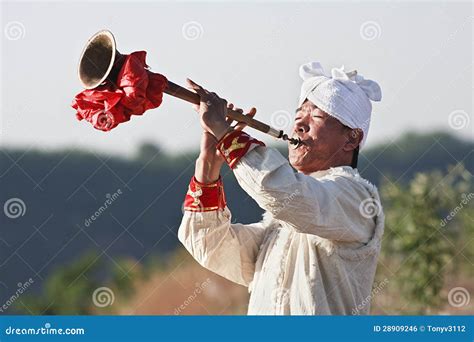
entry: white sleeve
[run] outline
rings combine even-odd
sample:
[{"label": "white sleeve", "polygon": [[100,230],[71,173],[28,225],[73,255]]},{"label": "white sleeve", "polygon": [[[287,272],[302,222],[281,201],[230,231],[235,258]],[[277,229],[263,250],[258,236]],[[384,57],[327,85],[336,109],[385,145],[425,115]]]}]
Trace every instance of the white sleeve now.
[{"label": "white sleeve", "polygon": [[231,224],[231,214],[229,209],[225,206],[224,210],[220,210],[204,212],[197,212],[185,211],[181,224],[178,231],[178,237],[181,242],[195,259],[203,266],[212,271],[236,283],[246,286],[252,281],[254,274],[257,255],[264,236],[264,228],[261,223],[251,224],[247,225],[241,224]]},{"label": "white sleeve", "polygon": [[360,202],[371,195],[361,184],[345,177],[339,177],[335,179],[319,179],[300,173],[295,173],[288,161],[276,149],[263,146],[256,146],[245,154],[235,166],[234,173],[239,184],[259,205],[263,209],[271,212],[274,218],[287,223],[298,232],[317,235],[328,239],[347,242],[366,242],[371,238],[375,224],[372,219],[362,216],[359,211]]}]

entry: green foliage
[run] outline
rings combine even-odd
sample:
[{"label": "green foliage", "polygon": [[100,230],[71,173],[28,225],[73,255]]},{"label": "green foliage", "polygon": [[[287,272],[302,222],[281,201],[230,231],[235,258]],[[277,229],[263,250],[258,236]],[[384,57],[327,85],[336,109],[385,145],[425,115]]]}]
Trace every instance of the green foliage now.
[{"label": "green foliage", "polygon": [[[472,192],[472,185],[469,172],[460,164],[449,169],[446,176],[438,171],[427,173],[418,173],[407,186],[393,183],[384,183],[381,191],[384,202],[386,220],[383,252],[385,257],[396,261],[397,265],[395,272],[396,279],[403,295],[409,302],[412,310],[418,313],[425,313],[439,306],[441,302],[440,293],[443,287],[445,274],[449,271],[448,265],[452,265],[462,247],[462,237],[472,233],[472,220],[470,224],[462,215],[452,215],[454,208],[461,206],[465,197]],[[467,215],[467,210],[464,205],[458,213],[465,210]],[[465,205],[473,205],[467,201]]]},{"label": "green foliage", "polygon": [[15,309],[20,312],[38,315],[59,315],[86,314],[90,314],[91,299],[92,293],[99,285],[96,279],[97,273],[101,266],[101,264],[96,253],[90,252],[81,257],[77,262],[59,268],[46,280],[43,293],[41,296],[28,295],[21,298],[20,303],[16,303]]},{"label": "green foliage", "polygon": [[140,280],[146,279],[149,274],[145,274],[145,270],[140,263],[132,260],[127,260],[123,259],[115,262],[109,283],[116,293],[122,296],[126,299],[132,295],[134,291],[134,285],[135,281]]},{"label": "green foliage", "polygon": [[[78,260],[70,265],[57,268],[45,281],[44,290],[41,295],[24,295],[15,305],[15,311],[26,314],[45,315],[82,315],[93,314],[100,310],[109,311],[107,307],[102,308],[94,307],[93,296],[95,290],[104,285],[112,290],[114,296],[120,296],[126,299],[133,293],[134,279],[143,279],[141,268],[136,266],[135,262],[124,260],[117,260],[112,267],[102,262],[99,254],[95,252],[88,252]],[[110,280],[103,280],[111,268]]]}]

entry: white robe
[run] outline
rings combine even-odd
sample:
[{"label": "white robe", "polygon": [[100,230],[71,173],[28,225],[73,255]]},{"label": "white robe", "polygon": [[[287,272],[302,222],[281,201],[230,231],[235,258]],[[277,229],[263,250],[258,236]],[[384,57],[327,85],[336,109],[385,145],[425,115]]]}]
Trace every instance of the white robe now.
[{"label": "white robe", "polygon": [[363,206],[371,197],[379,206],[380,200],[376,187],[360,177],[357,170],[347,166],[337,167],[307,175],[294,172],[287,160],[275,149],[263,146],[257,146],[250,150],[236,165],[234,173],[240,185],[266,212],[262,221],[254,224],[232,224],[230,209],[207,212],[185,212],[178,233],[179,240],[201,265],[230,280],[249,288],[250,296],[248,315],[292,315],[369,314],[371,294],[384,225],[384,216],[381,206],[375,207],[376,215],[362,214]]}]

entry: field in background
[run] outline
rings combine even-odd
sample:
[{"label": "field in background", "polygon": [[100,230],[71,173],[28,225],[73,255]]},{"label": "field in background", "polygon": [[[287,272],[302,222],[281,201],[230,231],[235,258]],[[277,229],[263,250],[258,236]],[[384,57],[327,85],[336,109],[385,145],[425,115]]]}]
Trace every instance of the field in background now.
[{"label": "field in background", "polygon": [[[124,160],[76,151],[48,153],[37,151],[0,151],[0,203],[18,199],[22,211],[0,216],[0,314],[22,313],[27,314],[246,314],[249,293],[246,288],[232,283],[200,267],[179,244],[176,233],[182,215],[181,206],[197,154],[189,153],[171,157],[154,145],[144,144],[134,160]],[[359,170],[363,176],[378,185],[383,197],[383,204],[387,219],[382,252],[372,296],[372,312],[378,314],[473,314],[474,308],[470,296],[473,292],[474,228],[473,202],[474,143],[460,140],[445,133],[422,134],[407,134],[394,141],[367,150],[361,155]],[[229,170],[225,170],[225,188],[234,222],[250,223],[260,220],[262,211],[239,187]]]}]

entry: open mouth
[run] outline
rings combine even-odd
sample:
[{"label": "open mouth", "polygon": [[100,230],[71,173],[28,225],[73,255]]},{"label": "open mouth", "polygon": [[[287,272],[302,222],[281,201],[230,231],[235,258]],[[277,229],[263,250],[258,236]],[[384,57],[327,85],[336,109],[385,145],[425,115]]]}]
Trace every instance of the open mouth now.
[{"label": "open mouth", "polygon": [[292,139],[298,140],[298,143],[296,144],[291,144],[292,149],[297,149],[303,146],[305,146],[305,144],[301,139],[301,138],[296,135],[294,135],[293,134]]}]

